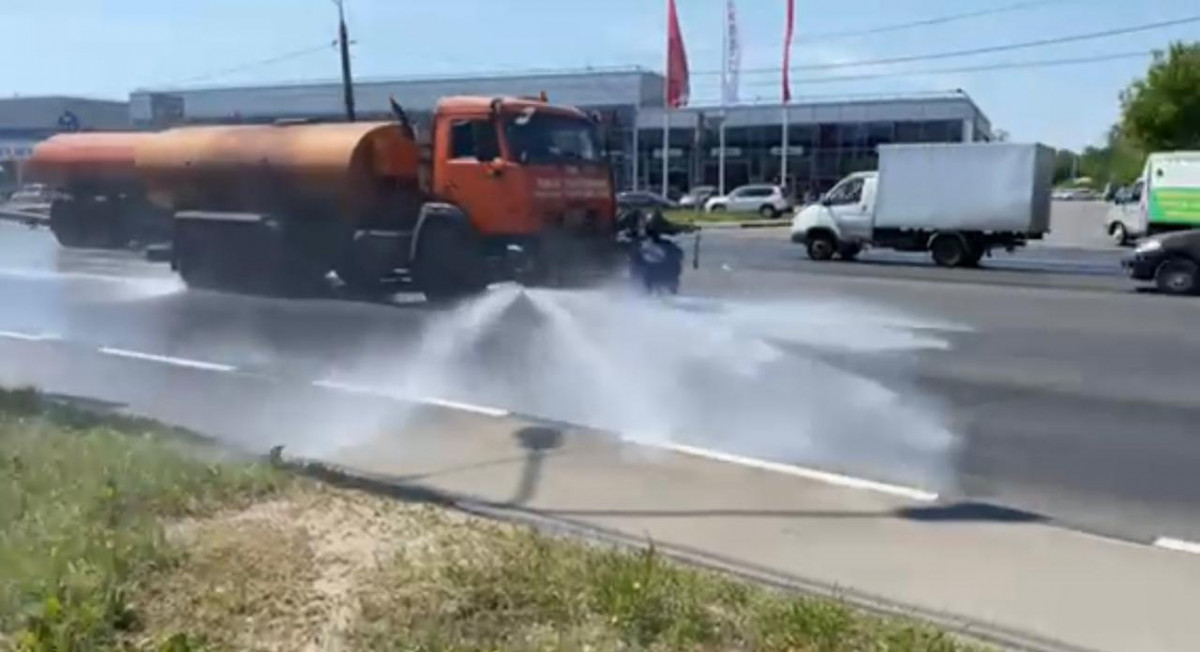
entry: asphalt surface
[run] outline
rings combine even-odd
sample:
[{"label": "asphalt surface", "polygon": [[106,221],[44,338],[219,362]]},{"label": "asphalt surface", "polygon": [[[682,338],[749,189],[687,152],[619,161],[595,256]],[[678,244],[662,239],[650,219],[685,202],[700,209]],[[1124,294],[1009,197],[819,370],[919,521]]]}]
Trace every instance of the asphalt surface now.
[{"label": "asphalt surface", "polygon": [[[688,294],[720,302],[766,306],[783,305],[805,337],[791,340],[779,325],[782,348],[894,389],[904,400],[937,411],[957,440],[941,492],[956,499],[977,499],[1035,512],[1072,527],[1145,542],[1163,536],[1200,541],[1200,484],[1194,481],[1200,462],[1200,328],[1200,303],[1143,293],[1118,273],[1118,250],[1035,247],[977,270],[945,270],[885,253],[865,264],[811,263],[780,233],[706,232],[701,266],[684,280]],[[320,448],[333,430],[340,442],[386,425],[393,416],[370,400],[333,396],[311,385],[316,380],[353,377],[365,358],[381,365],[404,366],[404,344],[424,330],[438,313],[415,300],[381,304],[328,299],[283,300],[186,291],[166,270],[125,252],[64,251],[43,231],[2,223],[0,237],[0,333],[0,382],[54,382],[50,390],[122,403],[157,403],[171,419],[200,430],[237,433],[235,443],[258,451],[282,441]],[[775,461],[828,465],[872,479],[897,480],[895,465],[870,455],[850,455],[845,462],[787,454]],[[115,349],[236,366],[240,374],[222,375],[111,354]],[[928,339],[937,345],[870,346],[896,334]],[[832,415],[858,408],[833,396],[820,403]],[[886,433],[895,425],[881,419],[871,427],[847,413],[844,421]],[[796,414],[797,423],[812,422],[828,415]],[[795,317],[795,306],[811,306],[813,315]],[[840,346],[838,338],[856,338],[857,346]]]}]

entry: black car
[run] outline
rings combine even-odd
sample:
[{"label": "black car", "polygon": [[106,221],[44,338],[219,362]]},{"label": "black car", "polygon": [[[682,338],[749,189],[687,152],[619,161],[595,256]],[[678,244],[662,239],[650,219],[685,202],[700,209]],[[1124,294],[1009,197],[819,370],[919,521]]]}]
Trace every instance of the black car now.
[{"label": "black car", "polygon": [[628,191],[617,194],[617,202],[618,208],[622,210],[633,209],[645,209],[658,208],[664,210],[677,209],[679,204],[652,192],[642,191]]},{"label": "black car", "polygon": [[1121,262],[1133,280],[1154,281],[1159,290],[1165,293],[1179,295],[1190,295],[1200,293],[1200,228],[1161,235],[1142,241],[1131,255]]}]

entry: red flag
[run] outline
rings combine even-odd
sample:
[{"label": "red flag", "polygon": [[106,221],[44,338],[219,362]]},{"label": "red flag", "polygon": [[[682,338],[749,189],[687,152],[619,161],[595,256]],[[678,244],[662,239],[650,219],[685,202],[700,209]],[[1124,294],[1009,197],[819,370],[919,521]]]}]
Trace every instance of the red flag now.
[{"label": "red flag", "polygon": [[787,15],[783,58],[782,81],[782,94],[784,103],[790,102],[792,98],[790,86],[790,57],[794,31],[795,11],[794,0],[786,0],[787,4]]},{"label": "red flag", "polygon": [[675,0],[668,0],[667,82],[666,87],[666,103],[669,108],[678,108],[687,105],[689,99],[690,87],[688,65],[686,51],[676,11]]}]

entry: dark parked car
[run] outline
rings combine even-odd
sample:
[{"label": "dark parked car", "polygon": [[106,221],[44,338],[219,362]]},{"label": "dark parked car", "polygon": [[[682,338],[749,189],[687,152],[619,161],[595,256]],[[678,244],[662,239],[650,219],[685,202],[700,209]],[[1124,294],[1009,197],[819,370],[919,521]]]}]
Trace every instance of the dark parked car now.
[{"label": "dark parked car", "polygon": [[1154,281],[1159,290],[1165,293],[1179,295],[1190,295],[1200,293],[1200,230],[1194,229],[1161,235],[1142,241],[1131,255],[1123,259],[1123,265],[1133,280]]},{"label": "dark parked car", "polygon": [[657,208],[665,210],[679,208],[677,203],[652,192],[644,191],[629,191],[618,193],[617,198],[618,208],[622,210],[633,209],[642,209]]}]

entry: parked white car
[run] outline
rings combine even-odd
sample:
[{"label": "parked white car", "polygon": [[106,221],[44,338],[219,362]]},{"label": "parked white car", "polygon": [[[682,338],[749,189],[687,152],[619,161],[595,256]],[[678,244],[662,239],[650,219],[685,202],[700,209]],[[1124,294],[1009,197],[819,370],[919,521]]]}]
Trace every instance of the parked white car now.
[{"label": "parked white car", "polygon": [[727,195],[712,197],[705,203],[705,211],[710,213],[719,212],[756,212],[766,218],[775,218],[788,212],[793,207],[781,187],[773,185],[748,185],[737,188]]}]

